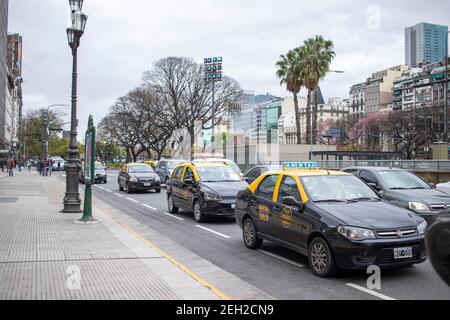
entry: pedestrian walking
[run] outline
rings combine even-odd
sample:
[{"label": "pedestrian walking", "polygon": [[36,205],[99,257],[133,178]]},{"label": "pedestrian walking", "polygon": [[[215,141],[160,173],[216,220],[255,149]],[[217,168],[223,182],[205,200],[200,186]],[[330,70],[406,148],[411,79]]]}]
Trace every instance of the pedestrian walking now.
[{"label": "pedestrian walking", "polygon": [[50,157],[47,161],[47,175],[50,176],[51,176],[52,172],[52,170],[53,162],[51,158]]},{"label": "pedestrian walking", "polygon": [[1,159],[3,160],[0,160],[1,165],[2,173],[4,172],[5,164],[5,160]]},{"label": "pedestrian walking", "polygon": [[8,175],[11,177],[15,176],[14,175],[14,171],[15,163],[13,159],[10,159],[8,162],[8,167],[7,165],[8,171]]},{"label": "pedestrian walking", "polygon": [[31,160],[28,160],[27,165],[28,168],[28,172],[31,172]]}]

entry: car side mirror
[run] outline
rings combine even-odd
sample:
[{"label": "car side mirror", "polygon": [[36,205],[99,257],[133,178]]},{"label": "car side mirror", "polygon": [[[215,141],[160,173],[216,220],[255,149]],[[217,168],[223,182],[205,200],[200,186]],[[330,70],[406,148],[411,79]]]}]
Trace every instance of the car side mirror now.
[{"label": "car side mirror", "polygon": [[303,210],[304,204],[298,201],[293,197],[285,197],[282,202],[284,205],[292,207],[297,207],[300,211]]},{"label": "car side mirror", "polygon": [[245,176],[242,178],[249,184],[251,184],[253,182],[252,178]]},{"label": "car side mirror", "polygon": [[370,182],[369,184],[368,182],[368,186],[377,191],[381,191],[381,189],[378,183],[374,183]]}]

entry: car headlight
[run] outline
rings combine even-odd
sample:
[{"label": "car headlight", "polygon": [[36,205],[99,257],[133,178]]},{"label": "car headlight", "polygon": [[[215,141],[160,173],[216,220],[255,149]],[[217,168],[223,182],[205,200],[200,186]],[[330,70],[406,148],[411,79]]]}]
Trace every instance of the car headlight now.
[{"label": "car headlight", "polygon": [[339,226],[337,229],[338,233],[351,240],[358,241],[364,240],[367,239],[375,239],[376,237],[374,231],[368,229],[353,227],[343,226]]},{"label": "car headlight", "polygon": [[210,193],[205,193],[205,199],[211,201],[221,201],[222,199],[219,195]]},{"label": "car headlight", "polygon": [[162,180],[158,177],[156,177],[155,180],[156,182],[160,182]]},{"label": "car headlight", "polygon": [[130,182],[138,182],[138,179],[134,177],[132,178],[130,178]]},{"label": "car headlight", "polygon": [[408,206],[410,210],[412,210],[416,212],[426,212],[430,211],[429,207],[426,204],[418,202],[409,202]]},{"label": "car headlight", "polygon": [[417,231],[418,229],[418,234],[421,235],[425,234],[426,229],[428,225],[426,221],[423,221],[419,226],[418,224]]}]

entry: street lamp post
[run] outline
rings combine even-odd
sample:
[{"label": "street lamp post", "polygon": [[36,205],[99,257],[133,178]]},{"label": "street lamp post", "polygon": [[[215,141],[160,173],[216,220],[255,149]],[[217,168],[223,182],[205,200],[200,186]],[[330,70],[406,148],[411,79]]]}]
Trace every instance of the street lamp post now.
[{"label": "street lamp post", "polygon": [[449,53],[448,38],[449,33],[450,35],[450,30],[447,34],[446,41],[446,48],[445,69],[445,76],[444,97],[445,101],[444,118],[444,123],[445,121],[444,128],[444,142],[447,143],[449,142],[448,129],[448,77],[448,71],[449,56],[448,51]]},{"label": "street lamp post", "polygon": [[64,213],[81,213],[81,200],[79,192],[79,178],[78,176],[80,168],[79,152],[77,146],[77,76],[77,51],[80,44],[80,40],[84,32],[87,20],[87,16],[82,13],[83,0],[69,0],[71,11],[71,20],[72,24],[67,30],[68,43],[72,51],[73,62],[72,83],[71,110],[71,125],[70,142],[68,151],[68,155],[66,181],[66,193],[64,199],[64,207],[62,211]]},{"label": "street lamp post", "polygon": [[213,154],[215,150],[215,124],[216,126],[215,120],[216,116],[215,95],[215,82],[218,82],[222,80],[223,71],[222,66],[223,61],[222,57],[215,57],[211,58],[205,58],[204,63],[205,81],[212,81],[212,128],[212,132],[211,143]]}]

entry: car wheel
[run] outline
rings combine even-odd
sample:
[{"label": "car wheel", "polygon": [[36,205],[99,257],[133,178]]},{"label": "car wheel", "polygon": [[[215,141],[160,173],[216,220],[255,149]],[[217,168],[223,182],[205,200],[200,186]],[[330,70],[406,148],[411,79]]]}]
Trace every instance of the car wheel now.
[{"label": "car wheel", "polygon": [[119,190],[122,191],[123,191],[123,188],[121,184],[120,183],[119,181]]},{"label": "car wheel", "polygon": [[243,225],[243,239],[246,246],[248,248],[253,250],[258,249],[262,246],[263,242],[263,239],[259,239],[257,236],[256,228],[252,220],[248,218],[249,219],[246,219]]},{"label": "car wheel", "polygon": [[156,194],[157,193],[161,193],[161,189],[155,189]]},{"label": "car wheel", "polygon": [[179,208],[175,206],[174,201],[172,195],[169,195],[168,198],[168,209],[171,214],[175,214],[178,213],[179,209]]},{"label": "car wheel", "polygon": [[126,187],[126,191],[129,195],[131,192],[131,188],[129,184],[127,183]]},{"label": "car wheel", "polygon": [[194,202],[193,210],[194,212],[194,217],[195,221],[199,223],[204,222],[206,221],[206,217],[203,212],[203,210],[199,201],[198,200]]},{"label": "car wheel", "polygon": [[334,275],[336,272],[336,267],[333,255],[329,246],[327,242],[322,238],[317,236],[311,243],[309,247],[309,255],[308,253],[309,264],[314,274],[320,277],[328,277]]}]

